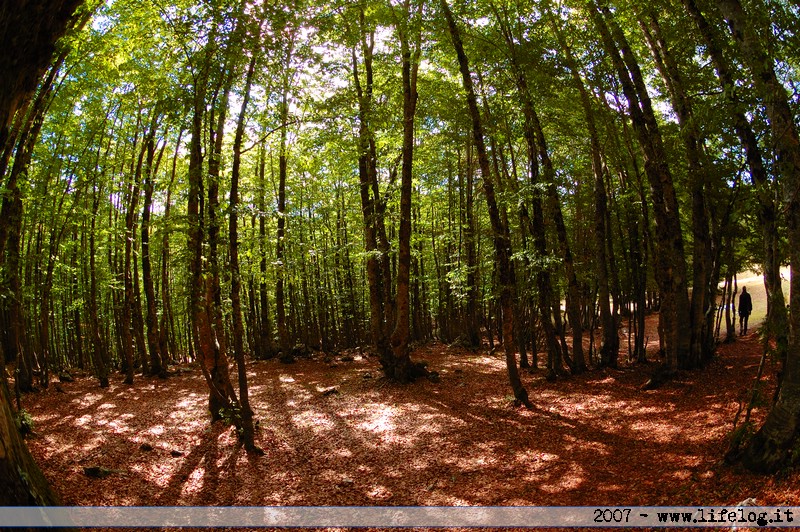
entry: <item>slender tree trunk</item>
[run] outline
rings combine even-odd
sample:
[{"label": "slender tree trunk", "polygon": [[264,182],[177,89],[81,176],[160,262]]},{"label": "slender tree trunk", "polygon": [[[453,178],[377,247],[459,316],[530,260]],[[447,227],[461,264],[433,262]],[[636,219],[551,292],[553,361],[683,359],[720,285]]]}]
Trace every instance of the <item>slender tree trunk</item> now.
[{"label": "slender tree trunk", "polygon": [[154,187],[153,181],[155,153],[154,131],[152,129],[147,136],[146,147],[147,152],[144,176],[144,193],[143,208],[140,231],[141,235],[141,244],[142,280],[144,287],[146,306],[147,343],[150,355],[150,363],[149,368],[151,373],[162,378],[167,378],[165,358],[161,346],[155,290],[152,274],[149,227],[150,227],[151,210]]},{"label": "slender tree trunk", "polygon": [[136,356],[137,364],[141,364],[142,374],[147,375],[151,374],[149,366],[148,346],[145,337],[145,321],[143,312],[141,296],[142,292],[140,285],[139,261],[134,258],[141,255],[139,247],[139,241],[136,234],[139,225],[135,225],[133,237],[134,255],[132,262],[133,268],[132,276],[133,280],[133,291],[134,297],[133,301],[132,316],[133,335],[136,348]]},{"label": "slender tree trunk", "polygon": [[221,419],[223,415],[232,408],[231,391],[228,376],[228,366],[215,334],[211,309],[213,302],[213,293],[209,276],[204,267],[204,237],[205,233],[203,179],[203,125],[206,108],[206,93],[214,47],[213,38],[209,38],[208,43],[202,54],[200,71],[195,73],[190,147],[189,154],[187,214],[188,222],[188,248],[190,253],[189,270],[189,306],[191,314],[192,334],[195,355],[199,359],[209,390],[209,410],[213,421]]},{"label": "slender tree trunk", "polygon": [[514,324],[514,296],[513,292],[515,284],[514,273],[511,261],[511,245],[508,227],[503,225],[496,197],[484,141],[484,133],[467,57],[464,51],[459,30],[449,6],[445,0],[441,0],[441,4],[458,61],[473,127],[472,131],[477,155],[493,233],[493,239],[498,269],[499,282],[501,291],[500,300],[503,315],[502,322],[503,343],[506,359],[506,365],[511,385],[516,401],[523,404],[528,408],[532,407],[527,392],[520,379],[515,352],[515,344],[513,336]]},{"label": "slender tree trunk", "polygon": [[716,70],[733,122],[734,128],[744,150],[747,164],[752,181],[757,191],[756,196],[759,202],[758,215],[763,237],[764,263],[764,275],[768,300],[767,308],[768,312],[766,324],[770,332],[776,339],[776,345],[779,359],[785,359],[788,340],[788,319],[780,274],[781,258],[779,250],[778,211],[773,191],[756,135],[742,108],[735,81],[728,61],[724,56],[717,29],[709,23],[697,5],[695,0],[683,0],[683,5],[694,21],[706,46],[706,50]]},{"label": "slender tree trunk", "polygon": [[[124,289],[121,305],[121,337],[124,359],[125,376],[124,383],[130,385],[134,383],[134,339],[132,330],[135,299],[132,270],[133,252],[134,226],[140,193],[140,183],[143,160],[146,150],[145,146],[141,149],[138,157],[135,156],[136,141],[134,141],[134,151],[135,171],[132,167],[132,180],[128,193],[128,200],[123,237],[124,241],[124,264],[122,273]],[[141,115],[137,121],[137,136],[139,124]]]},{"label": "slender tree trunk", "polygon": [[793,449],[800,435],[800,137],[789,102],[789,96],[775,74],[774,61],[766,53],[759,40],[752,22],[738,0],[717,0],[717,5],[727,21],[745,64],[749,69],[765,108],[772,132],[777,154],[778,169],[782,178],[789,244],[788,249],[791,273],[789,336],[788,347],[781,387],[778,397],[762,426],[749,443],[744,452],[743,463],[754,471],[773,472],[793,462]]},{"label": "slender tree trunk", "polygon": [[266,281],[267,273],[267,255],[265,247],[266,243],[266,212],[265,199],[266,195],[265,184],[266,150],[262,144],[259,154],[259,181],[260,187],[259,242],[261,258],[259,264],[260,279],[259,277],[260,327],[259,333],[260,343],[259,358],[270,358],[274,356],[273,349],[273,341]]},{"label": "slender tree trunk", "polygon": [[573,83],[578,90],[590,138],[590,148],[594,181],[594,197],[595,201],[594,220],[594,240],[596,256],[594,262],[596,269],[598,292],[598,301],[603,332],[603,339],[600,351],[600,366],[617,367],[618,362],[619,340],[616,315],[612,312],[608,262],[606,250],[613,247],[609,242],[609,233],[606,222],[608,215],[608,199],[605,187],[604,170],[601,145],[596,123],[590,94],[583,82],[574,56],[561,31],[550,13],[551,22],[561,47],[565,54]]},{"label": "slender tree trunk", "polygon": [[591,0],[588,5],[588,10],[600,34],[603,45],[613,63],[629,105],[630,116],[643,153],[645,171],[651,190],[651,198],[655,215],[657,251],[656,256],[656,275],[661,297],[661,321],[663,325],[666,360],[665,365],[652,381],[650,385],[657,385],[663,378],[672,374],[679,366],[686,363],[690,344],[690,325],[688,290],[683,241],[677,197],[658,126],[644,80],[631,48],[607,7],[600,8],[595,1]]},{"label": "slender tree trunk", "polygon": [[[286,207],[287,152],[287,137],[286,128],[282,128],[281,135],[279,161],[279,174],[277,207],[276,260],[276,273],[277,277],[275,293],[276,317],[281,354],[279,359],[285,363],[295,362],[292,354],[287,323],[285,287],[287,270],[285,262],[286,222],[287,222]],[[288,119],[288,79],[287,79],[282,98],[280,114],[282,123],[286,123]]]},{"label": "slender tree trunk", "polygon": [[678,68],[676,61],[663,38],[659,22],[653,10],[648,8],[645,14],[640,17],[640,24],[658,69],[668,89],[673,108],[677,115],[686,152],[691,198],[693,254],[692,268],[693,274],[693,285],[691,301],[691,343],[688,357],[683,365],[690,368],[701,366],[712,355],[704,349],[709,345],[706,336],[712,332],[706,328],[706,315],[712,298],[716,292],[715,286],[711,286],[712,260],[711,231],[708,208],[706,200],[706,171],[704,167],[703,139],[694,115],[693,104],[685,88],[682,76]]},{"label": "slender tree trunk", "polygon": [[378,354],[383,357],[389,349],[388,339],[385,332],[384,315],[384,300],[383,293],[386,288],[381,272],[381,265],[376,226],[379,198],[373,197],[372,178],[374,163],[372,132],[370,127],[373,85],[372,57],[374,46],[374,34],[367,32],[363,29],[364,12],[359,13],[362,28],[361,43],[364,65],[364,85],[362,86],[356,50],[352,49],[352,69],[359,107],[358,162],[362,213],[364,224],[364,237],[366,256],[366,271],[369,290],[370,322],[370,329],[373,343]]},{"label": "slender tree trunk", "polygon": [[239,387],[239,398],[241,406],[242,430],[241,437],[247,452],[264,454],[255,444],[254,437],[253,412],[250,405],[243,340],[245,335],[241,304],[241,275],[239,265],[238,219],[239,199],[239,182],[241,163],[241,150],[245,131],[247,107],[249,103],[251,88],[258,56],[254,51],[252,55],[247,71],[240,113],[238,118],[233,148],[233,160],[231,172],[229,230],[229,265],[231,277],[231,300],[232,308],[234,357],[236,361]]},{"label": "slender tree trunk", "polygon": [[98,299],[96,253],[96,221],[98,214],[99,203],[102,190],[95,184],[92,205],[92,216],[90,224],[89,251],[90,290],[89,301],[89,310],[90,332],[92,340],[92,357],[100,388],[109,387],[108,372],[108,358],[107,348],[101,335],[98,308]]},{"label": "slender tree trunk", "polygon": [[160,335],[159,340],[160,349],[162,356],[162,365],[165,375],[169,363],[172,363],[177,355],[170,284],[170,271],[169,267],[170,255],[170,231],[173,186],[177,172],[178,153],[180,149],[184,131],[182,129],[177,137],[175,150],[169,184],[168,183],[163,217],[164,227],[161,250],[161,290],[162,312],[159,330]]},{"label": "slender tree trunk", "polygon": [[[396,322],[390,341],[392,349],[391,356],[382,359],[384,373],[391,379],[403,382],[413,380],[416,376],[410,357],[409,341],[410,337],[410,319],[411,315],[410,302],[411,234],[412,230],[411,217],[413,166],[414,129],[417,100],[417,74],[419,65],[421,41],[421,28],[410,28],[411,23],[419,22],[418,16],[412,17],[410,0],[405,1],[403,19],[396,22],[396,28],[401,43],[402,55],[403,115],[403,135],[401,185],[396,304]],[[409,32],[416,33],[413,51],[411,47]]]},{"label": "slender tree trunk", "polygon": [[478,348],[481,344],[479,309],[478,299],[479,295],[479,272],[476,239],[476,226],[474,200],[475,196],[474,175],[474,168],[471,149],[468,148],[466,152],[464,202],[464,216],[463,237],[467,272],[466,331],[468,347]]}]

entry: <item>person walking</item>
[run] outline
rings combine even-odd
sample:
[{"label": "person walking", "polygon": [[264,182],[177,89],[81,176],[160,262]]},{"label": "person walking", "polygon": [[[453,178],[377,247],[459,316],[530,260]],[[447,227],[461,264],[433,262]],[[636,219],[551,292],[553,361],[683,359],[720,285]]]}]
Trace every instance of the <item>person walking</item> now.
[{"label": "person walking", "polygon": [[747,292],[747,288],[743,287],[739,300],[740,333],[743,337],[747,333],[749,315],[752,313],[752,300],[751,295]]}]

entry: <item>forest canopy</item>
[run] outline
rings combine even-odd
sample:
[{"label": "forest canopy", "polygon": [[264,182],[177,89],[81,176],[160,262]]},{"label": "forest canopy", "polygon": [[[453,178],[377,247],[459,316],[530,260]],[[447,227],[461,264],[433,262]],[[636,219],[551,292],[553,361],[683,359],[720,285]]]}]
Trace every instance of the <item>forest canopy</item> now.
[{"label": "forest canopy", "polygon": [[[531,406],[518,368],[544,368],[549,378],[659,358],[652,387],[680,370],[698,369],[712,359],[717,341],[735,339],[735,274],[748,268],[763,273],[768,297],[767,331],[786,367],[782,392],[797,422],[800,378],[800,288],[785,302],[779,268],[798,264],[800,153],[797,132],[800,8],[784,0],[530,1],[526,0],[313,2],[89,0],[76,11],[36,87],[14,103],[0,133],[2,201],[0,217],[0,347],[22,393],[79,367],[91,371],[102,387],[117,370],[133,385],[136,373],[166,377],[171,364],[198,361],[208,384],[210,413],[240,426],[249,450],[256,450],[244,368],[245,357],[291,362],[298,357],[362,346],[377,354],[385,377],[403,382],[437,374],[413,358],[412,346],[432,339],[468,348],[502,349],[516,402]],[[659,310],[659,331],[645,331],[645,314]],[[646,352],[645,339],[658,336],[658,353]]]}]

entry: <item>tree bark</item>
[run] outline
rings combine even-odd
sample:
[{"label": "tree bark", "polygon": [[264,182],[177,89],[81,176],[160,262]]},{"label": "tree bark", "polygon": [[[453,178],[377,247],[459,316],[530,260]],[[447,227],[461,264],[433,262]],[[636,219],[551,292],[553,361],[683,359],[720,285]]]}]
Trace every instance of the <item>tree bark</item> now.
[{"label": "tree bark", "polygon": [[658,69],[668,89],[673,109],[678,117],[687,160],[691,198],[693,255],[692,265],[693,282],[690,311],[691,325],[691,338],[690,351],[683,367],[693,368],[703,365],[713,354],[706,349],[710,345],[706,336],[713,333],[707,326],[706,314],[716,292],[716,283],[711,282],[712,266],[712,250],[709,208],[706,198],[707,179],[703,149],[703,138],[694,114],[693,103],[686,90],[682,75],[673,54],[664,40],[657,16],[652,9],[646,9],[639,22]]},{"label": "tree bark", "polygon": [[[3,74],[0,78],[0,150],[4,150],[9,134],[9,125],[22,101],[34,91],[44,70],[51,61],[56,41],[74,22],[72,15],[80,4],[81,0],[63,0],[39,1],[35,10],[25,0],[12,0],[0,12],[0,70]],[[30,455],[14,423],[10,406],[11,402],[4,376],[0,381],[0,484],[3,488],[0,492],[0,506],[30,505],[49,505],[58,504],[58,499]],[[43,11],[49,16],[40,16]]]},{"label": "tree bark", "polygon": [[576,374],[584,372],[587,368],[583,351],[583,328],[580,313],[580,290],[575,271],[573,258],[554,180],[555,173],[548,149],[544,132],[529,89],[527,75],[518,57],[516,39],[508,25],[495,8],[496,15],[500,23],[509,52],[509,56],[525,118],[526,139],[532,139],[536,150],[529,156],[538,158],[544,170],[544,183],[548,207],[553,220],[567,279],[567,310],[573,334],[573,351],[571,371]]},{"label": "tree bark", "polygon": [[[412,16],[410,0],[405,0],[404,12],[395,24],[401,44],[403,100],[403,133],[399,235],[398,236],[398,257],[396,303],[396,322],[390,341],[392,350],[382,360],[384,373],[391,379],[402,382],[412,381],[416,376],[414,366],[411,361],[409,344],[410,336],[410,320],[411,316],[410,301],[411,238],[412,226],[411,222],[414,134],[415,113],[418,98],[417,89],[417,74],[420,60],[421,28],[411,29],[409,25],[420,21],[418,16]],[[409,32],[417,33],[412,51]]]},{"label": "tree bark", "polygon": [[602,150],[590,94],[583,82],[574,56],[563,35],[563,31],[557,25],[550,12],[551,23],[566,58],[568,67],[575,87],[579,93],[590,139],[590,151],[594,181],[593,186],[595,203],[594,216],[594,240],[596,256],[595,261],[598,292],[598,303],[603,334],[603,339],[600,351],[600,365],[606,367],[617,367],[619,346],[618,321],[616,314],[612,312],[607,249],[611,250],[613,246],[609,244],[606,220],[608,216],[608,199],[605,187],[604,168],[602,160]]},{"label": "tree bark", "polygon": [[151,374],[157,375],[161,378],[167,378],[166,362],[162,349],[160,338],[154,282],[152,276],[152,268],[150,248],[150,236],[149,231],[151,215],[152,198],[154,189],[153,176],[155,169],[154,165],[155,157],[155,150],[154,131],[150,130],[146,143],[147,154],[144,175],[144,193],[143,208],[140,231],[141,245],[142,279],[144,286],[146,305],[147,342],[150,356],[150,363],[149,367]]},{"label": "tree bark", "polygon": [[643,77],[631,48],[608,8],[599,6],[595,0],[588,2],[588,11],[600,34],[603,46],[611,59],[627,99],[631,118],[644,158],[644,169],[649,182],[656,225],[656,274],[661,296],[660,318],[664,326],[665,366],[659,375],[668,376],[686,363],[690,342],[688,285],[682,233],[677,197],[659,129]]},{"label": "tree bark", "polygon": [[506,365],[515,400],[529,408],[532,408],[527,392],[520,379],[515,352],[515,344],[513,336],[514,324],[514,297],[513,292],[515,284],[514,272],[511,261],[511,245],[508,227],[502,223],[502,219],[495,195],[495,191],[485,145],[483,128],[467,57],[464,51],[459,29],[446,0],[441,0],[440,4],[442,8],[457,57],[472,124],[472,134],[481,173],[484,194],[486,198],[492,228],[495,256],[497,263],[500,288],[500,303],[503,315],[502,320],[503,345],[505,353]]},{"label": "tree bark", "polygon": [[191,314],[192,336],[194,348],[209,389],[209,410],[213,421],[219,420],[232,407],[231,398],[232,389],[229,382],[227,361],[215,335],[212,312],[213,298],[212,279],[204,267],[204,237],[205,233],[203,179],[203,126],[206,109],[206,94],[214,48],[214,39],[210,37],[200,59],[199,71],[193,73],[194,79],[193,109],[189,155],[187,215],[188,221],[189,277],[190,295],[189,306]]},{"label": "tree bark", "polygon": [[[281,134],[279,161],[279,174],[277,208],[276,257],[276,274],[277,278],[275,292],[276,317],[280,348],[281,353],[280,360],[285,363],[290,363],[294,361],[291,349],[287,323],[285,287],[287,270],[285,262],[286,214],[286,190],[287,168],[286,141],[286,132],[284,127]],[[280,114],[283,124],[288,118],[287,92],[284,92]],[[284,89],[288,92],[288,86]]]},{"label": "tree bark", "polygon": [[262,358],[270,358],[274,356],[272,330],[269,309],[269,300],[267,290],[267,254],[265,249],[267,236],[266,231],[266,209],[265,200],[266,196],[265,183],[266,150],[263,143],[259,150],[259,163],[258,168],[260,208],[259,219],[259,243],[261,258],[259,262],[259,304],[260,314],[259,347],[258,356]]},{"label": "tree bark", "polygon": [[241,275],[239,265],[238,219],[239,199],[239,182],[241,163],[241,149],[245,132],[246,116],[258,54],[251,50],[252,56],[247,70],[241,108],[238,119],[233,147],[233,158],[229,202],[230,206],[229,223],[229,264],[231,276],[231,293],[234,357],[236,361],[241,409],[242,429],[241,438],[248,453],[264,454],[254,442],[255,432],[253,421],[253,412],[250,405],[245,359],[244,338],[245,334],[241,306]]},{"label": "tree bark", "polygon": [[379,216],[379,198],[372,193],[377,192],[372,186],[376,163],[373,150],[374,143],[370,124],[373,89],[373,62],[374,34],[367,31],[364,27],[364,13],[362,9],[359,13],[361,25],[360,41],[364,64],[364,83],[362,84],[356,49],[352,49],[352,72],[358,100],[359,131],[358,136],[358,163],[362,214],[364,225],[364,239],[366,255],[366,271],[369,290],[370,322],[370,330],[373,343],[379,356],[384,357],[389,349],[389,344],[385,329],[385,305],[384,290],[387,290],[382,272],[376,220]]},{"label": "tree bark", "polygon": [[[135,138],[133,148],[133,158],[131,172],[131,181],[127,195],[128,203],[125,218],[125,223],[123,236],[124,242],[124,264],[122,274],[124,290],[120,310],[120,329],[124,360],[125,384],[132,385],[134,381],[134,366],[135,350],[133,332],[133,309],[135,302],[132,268],[133,252],[134,226],[140,193],[140,183],[143,158],[146,150],[142,148],[136,158],[137,137]],[[141,119],[140,115],[137,120],[137,135]]]},{"label": "tree bark", "polygon": [[793,449],[800,435],[800,137],[789,103],[789,96],[775,74],[774,61],[766,53],[756,33],[751,19],[738,0],[717,0],[717,5],[728,23],[734,39],[741,52],[742,59],[750,72],[769,119],[777,154],[778,168],[783,182],[784,202],[788,231],[788,250],[791,267],[789,338],[783,378],[777,400],[770,411],[765,422],[746,447],[742,458],[744,465],[755,471],[772,473],[788,465],[794,460]]}]

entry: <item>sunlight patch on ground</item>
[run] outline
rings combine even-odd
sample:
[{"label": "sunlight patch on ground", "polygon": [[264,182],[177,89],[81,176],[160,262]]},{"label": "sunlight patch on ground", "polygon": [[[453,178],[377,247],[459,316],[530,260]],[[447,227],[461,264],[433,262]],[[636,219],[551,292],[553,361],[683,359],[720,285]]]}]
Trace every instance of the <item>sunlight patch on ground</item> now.
[{"label": "sunlight patch on ground", "polygon": [[290,376],[282,375],[280,378],[280,386],[291,399],[287,399],[286,404],[289,406],[296,406],[296,401],[298,400],[304,404],[312,399],[312,394],[305,388],[296,384],[294,379]]},{"label": "sunlight patch on ground", "polygon": [[466,452],[458,453],[447,453],[447,455],[441,462],[455,467],[462,471],[477,471],[494,467],[501,462],[505,454],[502,449],[498,449],[498,444],[495,442],[482,442],[470,446]]},{"label": "sunlight patch on ground", "polygon": [[157,464],[150,464],[150,467],[141,473],[148,478],[153,484],[161,488],[166,488],[169,484],[170,476],[174,467],[155,463]]},{"label": "sunlight patch on ground", "polygon": [[380,500],[385,500],[390,499],[393,495],[392,491],[386,487],[381,485],[376,485],[369,489],[367,494],[371,499]]},{"label": "sunlight patch on ground", "polygon": [[70,402],[77,404],[79,407],[86,408],[92,407],[103,399],[102,395],[94,393],[86,393],[84,396],[78,399],[74,399]]},{"label": "sunlight patch on ground", "polygon": [[590,380],[586,380],[587,384],[598,385],[613,385],[616,383],[616,379],[612,376],[608,376],[602,379]]},{"label": "sunlight patch on ground", "polygon": [[65,419],[72,418],[72,416],[63,417],[57,414],[40,414],[35,417],[35,423],[41,423],[57,421],[64,421]]},{"label": "sunlight patch on ground", "polygon": [[84,455],[87,455],[102,445],[106,443],[106,438],[103,436],[96,436],[88,441],[81,445],[79,447]]},{"label": "sunlight patch on ground", "polygon": [[683,481],[688,480],[692,477],[692,473],[690,470],[686,469],[683,469],[676,471],[671,475],[674,479]]},{"label": "sunlight patch on ground", "polygon": [[306,411],[291,415],[292,423],[299,428],[304,429],[309,429],[318,434],[332,430],[336,427],[333,422],[327,415],[311,410],[304,410]]},{"label": "sunlight patch on ground", "polygon": [[181,491],[181,496],[190,496],[199,493],[202,489],[204,484],[205,468],[199,467],[192,471],[192,472],[183,484]]},{"label": "sunlight patch on ground", "polygon": [[559,456],[555,454],[533,450],[526,450],[519,452],[515,452],[514,457],[515,461],[522,463],[545,462],[557,460]]},{"label": "sunlight patch on ground", "polygon": [[634,421],[628,425],[628,430],[637,433],[635,438],[660,443],[669,443],[674,442],[676,438],[682,436],[682,427],[668,426],[660,420],[650,420]]},{"label": "sunlight patch on ground", "polygon": [[336,471],[331,469],[327,469],[320,472],[319,475],[320,479],[333,485],[342,486],[350,486],[354,484],[354,481],[352,477],[342,473]]},{"label": "sunlight patch on ground", "polygon": [[190,393],[188,397],[176,403],[176,407],[175,410],[187,408],[191,408],[197,405],[199,398],[198,394],[194,393]]},{"label": "sunlight patch on ground", "polygon": [[83,427],[92,424],[94,420],[94,416],[90,414],[86,414],[76,419],[74,423],[76,426]]},{"label": "sunlight patch on ground", "polygon": [[116,419],[108,421],[108,426],[112,428],[113,432],[119,434],[123,434],[132,432],[132,429],[123,421]]},{"label": "sunlight patch on ground", "polygon": [[580,465],[573,462],[566,472],[557,476],[553,482],[544,483],[539,486],[542,491],[553,493],[559,493],[565,491],[578,489],[583,484],[585,476],[585,469]]},{"label": "sunlight patch on ground", "polygon": [[479,471],[488,467],[493,467],[498,461],[496,456],[490,455],[482,455],[469,458],[461,458],[455,463],[465,471]]},{"label": "sunlight patch on ground", "polygon": [[340,448],[333,452],[333,455],[343,458],[350,458],[354,456],[352,451],[350,449],[346,448]]},{"label": "sunlight patch on ground", "polygon": [[356,426],[360,429],[378,434],[390,434],[394,432],[395,428],[395,424],[393,420],[395,416],[395,407],[383,404],[366,405],[371,407],[372,411],[368,415],[366,420]]}]

